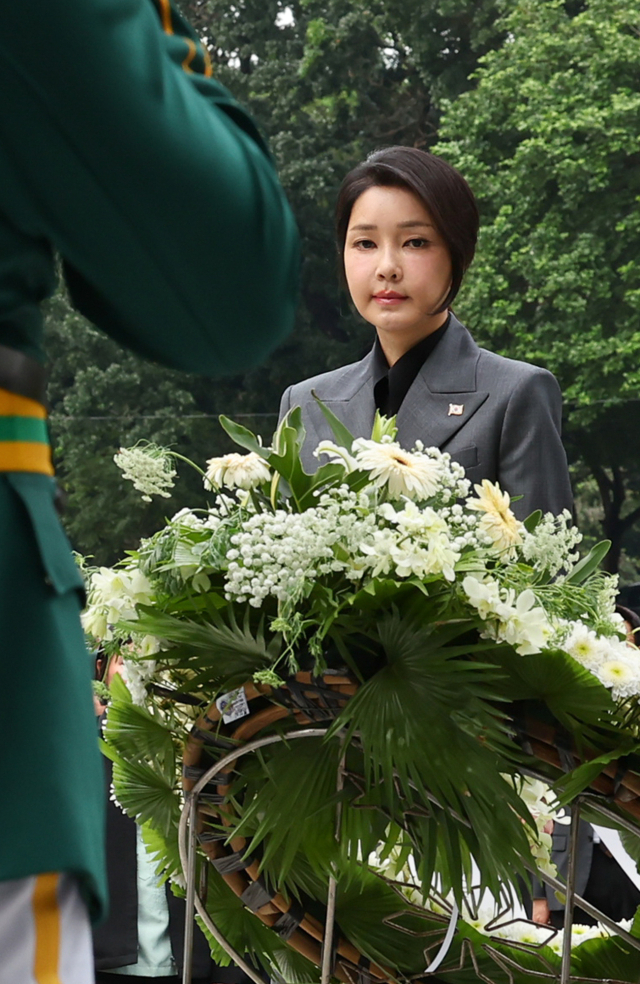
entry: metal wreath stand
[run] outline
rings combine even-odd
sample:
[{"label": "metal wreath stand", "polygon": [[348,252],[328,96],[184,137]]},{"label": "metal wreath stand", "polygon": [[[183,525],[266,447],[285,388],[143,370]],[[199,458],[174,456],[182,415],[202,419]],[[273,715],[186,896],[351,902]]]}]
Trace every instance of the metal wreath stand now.
[{"label": "metal wreath stand", "polygon": [[[196,889],[196,821],[198,802],[204,788],[231,763],[262,748],[279,742],[324,736],[327,728],[298,729],[253,740],[232,750],[203,773],[189,792],[185,793],[185,802],[179,822],[179,846],[181,862],[186,881],[186,914],[182,984],[191,984],[194,912],[198,913],[212,936],[255,984],[264,984],[264,980],[228,942],[210,918],[200,894]],[[530,870],[548,885],[566,895],[564,934],[560,975],[531,971],[532,975],[557,981],[561,984],[570,984],[571,940],[575,904],[635,948],[640,951],[640,940],[624,930],[610,918],[576,893],[578,829],[582,803],[631,832],[640,835],[640,824],[621,817],[605,806],[597,795],[585,791],[571,803],[570,841],[566,884],[530,866]],[[330,984],[333,970],[332,965],[336,895],[336,879],[330,876],[323,943],[320,984]],[[433,975],[446,958],[455,934],[459,911],[454,902],[444,937],[437,952],[420,977]],[[523,774],[547,782],[548,777],[534,770],[522,769]],[[342,789],[342,767],[338,771],[336,789]],[[503,956],[499,965],[509,973],[508,962]]]}]

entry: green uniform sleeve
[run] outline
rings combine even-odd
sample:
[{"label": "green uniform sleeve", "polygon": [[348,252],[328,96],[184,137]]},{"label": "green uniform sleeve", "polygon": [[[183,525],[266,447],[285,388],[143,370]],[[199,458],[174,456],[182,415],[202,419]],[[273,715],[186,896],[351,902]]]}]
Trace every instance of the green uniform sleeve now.
[{"label": "green uniform sleeve", "polygon": [[25,236],[51,244],[62,255],[74,302],[86,316],[118,341],[165,364],[206,373],[233,372],[262,360],[292,328],[297,288],[298,242],[294,221],[269,156],[253,122],[222,86],[195,70],[203,52],[167,0],[131,0],[21,0],[5,8],[0,39],[0,89],[4,94],[0,119],[0,213]]}]

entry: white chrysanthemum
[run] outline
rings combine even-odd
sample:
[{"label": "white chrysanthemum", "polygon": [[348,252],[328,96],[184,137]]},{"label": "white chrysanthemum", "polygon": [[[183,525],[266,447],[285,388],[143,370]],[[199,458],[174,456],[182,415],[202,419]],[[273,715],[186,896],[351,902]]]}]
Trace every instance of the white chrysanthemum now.
[{"label": "white chrysanthemum", "polygon": [[547,946],[557,955],[561,955],[563,950],[564,942],[564,934],[563,930],[559,930],[556,935],[551,938],[547,943]]},{"label": "white chrysanthemum", "polygon": [[594,672],[603,685],[611,689],[614,697],[622,698],[631,696],[640,693],[640,668],[635,661],[620,658],[604,661]]},{"label": "white chrysanthemum", "polygon": [[579,923],[573,923],[571,933],[571,942],[572,948],[576,947],[589,940],[602,937],[602,929],[599,924],[593,925],[586,925]]},{"label": "white chrysanthemum", "polygon": [[553,930],[547,926],[536,925],[524,919],[519,919],[514,921],[510,921],[503,925],[498,925],[491,929],[491,935],[498,938],[537,947],[548,943],[553,934]]},{"label": "white chrysanthemum", "polygon": [[167,498],[172,494],[167,489],[173,488],[176,472],[172,465],[172,458],[169,452],[165,449],[153,444],[143,444],[128,448],[120,448],[113,458],[114,462],[123,472],[123,477],[133,482],[135,489],[143,493],[142,497],[144,501],[151,501],[151,495],[158,495]]},{"label": "white chrysanthemum", "polygon": [[237,453],[231,453],[207,460],[207,469],[204,482],[206,489],[218,489],[223,487],[250,490],[269,480],[271,476],[271,471],[266,461],[257,452],[251,452],[243,456]]},{"label": "white chrysanthemum", "polygon": [[575,660],[592,670],[602,663],[606,655],[602,642],[596,634],[581,622],[575,622],[563,645],[564,650]]},{"label": "white chrysanthemum", "polygon": [[411,499],[425,500],[434,496],[438,491],[441,472],[441,467],[438,461],[420,453],[405,452],[396,442],[379,443],[361,438],[354,441],[353,449],[358,468],[369,472],[371,481],[379,487],[387,487],[390,497],[397,499],[405,495]]},{"label": "white chrysanthemum", "polygon": [[468,508],[482,513],[480,521],[480,527],[490,538],[494,546],[500,553],[504,553],[509,557],[514,556],[516,547],[522,543],[523,524],[517,520],[510,508],[510,495],[485,478],[480,485],[473,485],[477,496],[466,499]]}]

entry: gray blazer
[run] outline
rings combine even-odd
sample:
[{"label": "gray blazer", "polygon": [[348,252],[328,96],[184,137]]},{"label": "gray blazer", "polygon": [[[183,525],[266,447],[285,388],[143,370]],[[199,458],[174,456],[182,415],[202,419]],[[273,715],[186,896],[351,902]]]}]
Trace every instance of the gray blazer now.
[{"label": "gray blazer", "polygon": [[[541,368],[502,357],[478,347],[465,327],[452,315],[447,331],[414,380],[397,415],[398,442],[409,451],[418,439],[426,446],[437,446],[465,467],[468,478],[475,484],[486,478],[498,482],[512,496],[523,496],[512,507],[521,520],[537,509],[556,513],[572,508],[572,496],[565,452],[561,440],[561,392],[553,375]],[[315,471],[319,463],[312,453],[319,442],[333,436],[312,391],[337,415],[355,437],[370,437],[375,413],[372,351],[363,360],[290,386],[281,398],[280,417],[297,405],[302,409],[306,438],[302,454],[303,466],[309,471]]]},{"label": "gray blazer", "polygon": [[[579,823],[575,892],[579,895],[584,896],[591,869],[593,853],[593,827],[581,819]],[[552,835],[552,842],[551,859],[557,867],[559,880],[566,884],[568,870],[570,837],[571,833],[570,825],[564,825],[555,823]],[[550,910],[558,911],[565,908],[565,903],[557,897],[554,889],[536,879],[532,879],[532,892],[533,898],[546,898]]]}]

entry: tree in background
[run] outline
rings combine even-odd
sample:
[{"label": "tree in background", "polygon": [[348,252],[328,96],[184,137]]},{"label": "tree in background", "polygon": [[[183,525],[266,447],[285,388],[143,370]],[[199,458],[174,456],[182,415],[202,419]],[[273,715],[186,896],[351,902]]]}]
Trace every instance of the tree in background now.
[{"label": "tree in background", "polygon": [[558,0],[518,0],[500,25],[507,35],[504,44],[486,55],[477,74],[477,86],[445,106],[437,150],[466,175],[479,199],[484,219],[479,251],[460,301],[460,313],[487,347],[512,357],[544,365],[556,374],[564,391],[567,411],[567,440],[571,455],[594,476],[604,507],[604,533],[614,541],[609,561],[612,570],[618,568],[623,537],[640,517],[640,400],[640,258],[638,248],[640,228],[640,23],[636,0],[595,0],[570,6]]},{"label": "tree in background", "polygon": [[65,523],[75,548],[106,564],[155,528],[164,511],[203,499],[197,477],[184,475],[172,501],[144,505],[132,490],[127,490],[111,458],[120,444],[130,444],[141,438],[169,444],[199,463],[230,448],[214,417],[223,412],[270,437],[276,423],[279,396],[290,382],[360,358],[371,342],[371,329],[358,321],[340,300],[333,234],[333,209],[338,186],[347,171],[375,147],[396,142],[429,147],[437,135],[437,99],[462,92],[479,56],[497,42],[494,0],[428,0],[417,6],[413,0],[300,0],[289,5],[268,0],[184,0],[183,9],[209,44],[217,76],[249,107],[268,136],[300,227],[303,241],[302,299],[296,331],[267,364],[240,377],[211,380],[188,377],[145,363],[111,343],[70,310],[61,294],[48,309],[48,346],[53,368],[50,390],[51,420],[59,475],[69,497]]},{"label": "tree in background", "polygon": [[[145,507],[126,494],[111,459],[117,445],[143,438],[173,445],[199,462],[229,448],[214,418],[221,412],[241,419],[268,438],[275,426],[279,395],[290,382],[357,359],[369,346],[372,332],[353,315],[339,291],[332,226],[333,205],[339,183],[347,170],[378,146],[399,142],[437,149],[468,177],[481,202],[483,228],[479,253],[456,309],[488,348],[549,367],[562,383],[567,411],[566,435],[575,473],[582,525],[594,536],[608,535],[615,543],[609,563],[616,569],[623,544],[636,543],[638,514],[636,434],[640,433],[638,382],[640,275],[638,253],[640,175],[638,146],[640,54],[636,0],[428,0],[298,0],[289,4],[272,0],[183,0],[182,7],[209,45],[217,76],[249,107],[268,136],[301,229],[303,244],[302,298],[296,331],[267,364],[240,377],[215,380],[190,378],[145,364],[100,337],[58,299],[50,309],[50,348],[55,360],[52,382],[53,428],[61,474],[70,496],[66,522],[75,546],[105,562],[154,526],[159,505]],[[604,523],[595,519],[598,495],[604,510]],[[183,486],[195,495],[195,475]],[[626,577],[638,576],[627,563]]]}]

